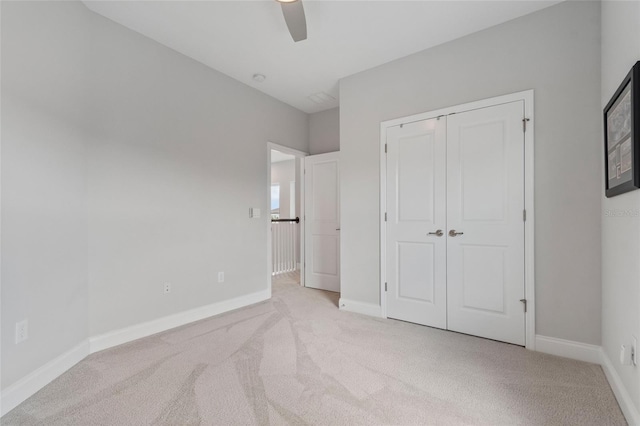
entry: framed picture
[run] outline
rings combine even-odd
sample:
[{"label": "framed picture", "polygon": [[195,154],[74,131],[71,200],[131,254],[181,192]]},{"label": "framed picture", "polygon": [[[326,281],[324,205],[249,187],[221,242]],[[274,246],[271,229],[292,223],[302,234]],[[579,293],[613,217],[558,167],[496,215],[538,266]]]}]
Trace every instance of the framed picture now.
[{"label": "framed picture", "polygon": [[633,67],[620,85],[611,99],[604,109],[604,138],[605,160],[605,191],[606,197],[611,197],[640,188],[640,60]]}]

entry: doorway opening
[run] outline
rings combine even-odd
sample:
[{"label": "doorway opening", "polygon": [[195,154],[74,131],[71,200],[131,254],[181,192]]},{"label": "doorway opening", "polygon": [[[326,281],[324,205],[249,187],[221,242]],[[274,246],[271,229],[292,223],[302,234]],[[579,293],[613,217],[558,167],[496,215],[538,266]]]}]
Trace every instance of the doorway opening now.
[{"label": "doorway opening", "polygon": [[273,292],[274,287],[280,287],[294,285],[304,285],[304,217],[303,213],[304,205],[304,176],[303,159],[307,154],[293,149],[275,144],[268,143],[268,160],[269,170],[268,175],[269,193],[268,256],[269,286]]}]

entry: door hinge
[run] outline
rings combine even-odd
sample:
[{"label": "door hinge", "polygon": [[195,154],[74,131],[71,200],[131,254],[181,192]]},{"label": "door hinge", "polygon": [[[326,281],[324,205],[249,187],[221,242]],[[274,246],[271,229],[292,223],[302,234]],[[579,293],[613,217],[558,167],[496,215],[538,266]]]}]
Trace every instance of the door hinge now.
[{"label": "door hinge", "polygon": [[522,302],[524,306],[524,311],[526,314],[527,310],[527,299],[520,299],[520,302]]},{"label": "door hinge", "polygon": [[525,208],[523,211],[523,221],[526,221],[527,219],[527,213]]},{"label": "door hinge", "polygon": [[387,290],[387,282],[385,282],[385,293]]},{"label": "door hinge", "polygon": [[522,119],[523,127],[523,132],[526,132],[527,128],[527,123],[531,120],[528,118],[524,118]]},{"label": "door hinge", "polygon": [[387,213],[385,212],[384,217],[386,219],[384,219],[386,223],[387,219]]},{"label": "door hinge", "polygon": [[388,147],[386,143],[385,145],[385,153],[387,153],[388,149]]}]

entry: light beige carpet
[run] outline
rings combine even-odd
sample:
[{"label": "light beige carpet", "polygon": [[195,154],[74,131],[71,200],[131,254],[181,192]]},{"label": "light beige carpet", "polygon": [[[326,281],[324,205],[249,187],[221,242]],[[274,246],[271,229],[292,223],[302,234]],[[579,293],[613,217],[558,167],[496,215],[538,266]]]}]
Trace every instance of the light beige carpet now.
[{"label": "light beige carpet", "polygon": [[3,425],[191,425],[314,424],[318,425],[435,424],[511,425],[520,424],[551,425],[619,425],[626,424],[602,371],[599,366],[532,352],[515,346],[391,320],[379,319],[338,311],[336,294],[302,288],[286,279],[274,285],[274,295],[270,301],[202,321],[92,355],[1,419]]}]

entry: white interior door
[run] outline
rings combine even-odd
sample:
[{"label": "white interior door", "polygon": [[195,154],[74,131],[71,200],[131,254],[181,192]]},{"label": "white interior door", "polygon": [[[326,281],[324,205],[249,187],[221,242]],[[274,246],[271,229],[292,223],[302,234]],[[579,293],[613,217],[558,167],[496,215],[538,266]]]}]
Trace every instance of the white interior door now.
[{"label": "white interior door", "polygon": [[524,279],[524,134],[522,122],[524,115],[524,101],[510,103],[479,109],[449,116],[447,122],[447,276],[448,329],[460,332],[521,345],[525,345],[525,318],[524,305],[520,300],[525,298]]},{"label": "white interior door", "polygon": [[340,292],[340,219],[339,188],[339,152],[334,152],[305,157],[305,264],[305,286],[329,291]]},{"label": "white interior door", "polygon": [[387,265],[387,317],[446,329],[446,181],[446,118],[442,117],[393,127],[387,130],[387,236],[386,243]]}]

